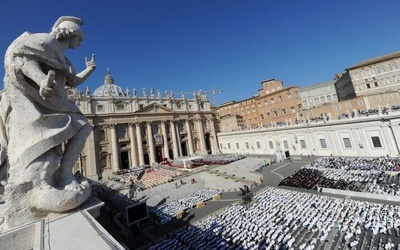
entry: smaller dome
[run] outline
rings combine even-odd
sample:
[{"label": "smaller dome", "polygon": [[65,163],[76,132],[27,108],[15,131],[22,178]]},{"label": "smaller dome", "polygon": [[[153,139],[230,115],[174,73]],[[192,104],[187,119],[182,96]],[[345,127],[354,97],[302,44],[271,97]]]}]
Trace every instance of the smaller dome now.
[{"label": "smaller dome", "polygon": [[108,69],[104,80],[104,84],[99,87],[94,91],[92,96],[109,97],[111,96],[116,97],[122,97],[127,96],[123,90],[122,89],[122,88],[115,84],[113,79],[110,73],[109,69]]}]

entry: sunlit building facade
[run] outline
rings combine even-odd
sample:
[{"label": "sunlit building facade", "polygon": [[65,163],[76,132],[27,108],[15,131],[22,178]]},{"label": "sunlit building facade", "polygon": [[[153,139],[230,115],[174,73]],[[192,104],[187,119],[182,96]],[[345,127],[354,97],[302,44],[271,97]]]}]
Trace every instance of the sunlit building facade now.
[{"label": "sunlit building facade", "polygon": [[105,77],[104,84],[99,86],[92,94],[88,88],[82,92],[71,88],[68,93],[82,112],[89,120],[93,126],[93,131],[89,136],[76,167],[85,175],[95,179],[101,176],[102,172],[106,169],[114,171],[139,166],[156,164],[166,158],[175,159],[184,156],[188,156],[218,153],[218,147],[215,124],[216,120],[215,114],[206,95],[200,92],[188,98],[182,93],[178,97],[169,91],[162,95],[160,91],[142,89],[140,95],[134,90],[122,90],[114,81],[109,71]]}]

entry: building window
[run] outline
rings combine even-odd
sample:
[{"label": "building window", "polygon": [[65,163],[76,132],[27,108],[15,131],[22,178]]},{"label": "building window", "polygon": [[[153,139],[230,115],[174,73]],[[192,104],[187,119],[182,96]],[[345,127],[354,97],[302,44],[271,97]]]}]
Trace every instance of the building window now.
[{"label": "building window", "polygon": [[370,89],[371,87],[370,83],[367,83],[366,85],[367,89]]},{"label": "building window", "polygon": [[230,145],[230,143],[227,144],[229,150],[231,148]]},{"label": "building window", "polygon": [[261,147],[260,142],[258,140],[256,143],[258,149],[262,148]]},{"label": "building window", "polygon": [[287,140],[283,140],[284,146],[285,149],[289,148],[288,143],[288,141]]},{"label": "building window", "polygon": [[286,110],[284,109],[282,109],[282,114],[285,115],[286,115]]},{"label": "building window", "polygon": [[270,149],[273,149],[274,148],[273,143],[272,141],[269,141],[269,145]]},{"label": "building window", "polygon": [[394,78],[395,78],[395,82],[399,83],[400,81],[400,75],[395,75]]},{"label": "building window", "polygon": [[377,136],[372,136],[374,137],[371,137],[373,145],[375,148],[381,148],[382,146],[380,140],[381,139]]},{"label": "building window", "polygon": [[352,147],[351,143],[350,138],[343,138],[344,147],[347,148],[352,148]]},{"label": "building window", "polygon": [[324,139],[319,139],[321,147],[321,148],[325,148],[323,149],[327,148],[326,140]]},{"label": "building window", "polygon": [[122,111],[125,110],[125,105],[120,103],[121,104],[117,104],[116,106],[116,110],[118,111]]},{"label": "building window", "polygon": [[358,105],[361,106],[363,105],[363,100],[358,100]]},{"label": "building window", "polygon": [[105,141],[105,137],[106,139],[105,135],[105,131],[104,130],[100,130],[99,133],[99,140],[101,141]]},{"label": "building window", "polygon": [[375,75],[375,70],[373,69],[369,69],[370,76],[371,75]]},{"label": "building window", "polygon": [[143,104],[139,104],[139,109],[142,109],[144,107]]},{"label": "building window", "polygon": [[380,66],[378,69],[379,74],[380,73],[384,73],[385,71],[385,70],[384,66]]},{"label": "building window", "polygon": [[239,143],[236,143],[236,148],[239,149],[240,148]]},{"label": "building window", "polygon": [[374,84],[375,87],[378,87],[379,85],[377,81],[375,81]]},{"label": "building window", "polygon": [[220,148],[223,148],[223,144],[221,142],[220,144]]},{"label": "building window", "polygon": [[179,103],[180,104],[176,104],[176,108],[177,110],[181,110],[182,109],[182,105]]},{"label": "building window", "polygon": [[102,105],[97,105],[97,111],[104,111],[104,106]]},{"label": "building window", "polygon": [[374,98],[372,97],[368,97],[369,102],[372,104],[374,103]]},{"label": "building window", "polygon": [[390,65],[391,70],[396,70],[397,68],[397,63],[395,62]]},{"label": "building window", "polygon": [[300,140],[300,144],[302,149],[306,149],[306,144],[305,140]]},{"label": "building window", "polygon": [[189,111],[190,110],[192,110],[192,105],[190,103],[188,106]]},{"label": "building window", "polygon": [[249,143],[248,142],[244,143],[246,144],[246,148],[249,149]]},{"label": "building window", "polygon": [[390,82],[389,78],[384,78],[383,81],[384,85],[386,85],[390,84]]},{"label": "building window", "polygon": [[367,76],[368,78],[368,75],[366,71],[362,71],[361,74],[362,72],[362,77],[366,78]]},{"label": "building window", "polygon": [[119,139],[122,139],[126,137],[126,129],[124,127],[120,127],[118,128],[118,132],[117,134]]}]

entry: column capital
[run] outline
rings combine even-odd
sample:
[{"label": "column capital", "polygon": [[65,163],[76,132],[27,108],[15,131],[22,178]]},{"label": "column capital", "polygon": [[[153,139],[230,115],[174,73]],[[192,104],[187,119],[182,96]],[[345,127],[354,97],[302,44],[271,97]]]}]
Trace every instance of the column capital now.
[{"label": "column capital", "polygon": [[117,125],[116,123],[109,123],[111,124],[107,124],[106,127],[112,129],[116,129]]}]

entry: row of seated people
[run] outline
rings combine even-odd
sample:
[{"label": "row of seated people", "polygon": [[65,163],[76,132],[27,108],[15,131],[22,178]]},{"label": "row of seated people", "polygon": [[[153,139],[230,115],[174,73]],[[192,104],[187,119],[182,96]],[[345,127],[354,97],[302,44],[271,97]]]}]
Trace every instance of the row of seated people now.
[{"label": "row of seated people", "polygon": [[132,168],[127,169],[123,169],[116,171],[112,172],[113,176],[109,176],[108,179],[113,181],[124,182],[125,182],[124,180],[128,179],[131,177],[136,175],[136,176],[140,174],[140,172],[145,171],[151,168],[152,167],[145,165],[147,166],[140,166]]},{"label": "row of seated people", "polygon": [[246,156],[241,154],[227,154],[223,155],[206,155],[208,156],[202,158],[196,159],[191,160],[192,164],[199,166],[206,165],[211,165],[215,164],[222,165],[228,164],[246,158]]},{"label": "row of seated people", "polygon": [[329,168],[347,170],[367,170],[390,171],[399,171],[400,162],[399,158],[390,157],[386,156],[387,157],[365,158],[361,158],[355,157],[357,158],[343,157],[324,157],[314,161],[310,165],[311,167],[318,168]]},{"label": "row of seated people", "polygon": [[153,250],[166,249],[291,249],[394,249],[385,247],[394,247],[394,239],[399,243],[400,229],[400,207],[398,206],[335,198],[287,190],[272,188],[268,188],[253,197],[255,202],[249,207],[236,203],[219,212],[198,221],[188,228],[175,233],[167,239],[154,244],[147,249]]},{"label": "row of seated people", "polygon": [[393,174],[389,174],[382,171],[347,171],[339,169],[326,169],[306,167],[301,169],[297,172],[281,181],[279,185],[287,186],[306,189],[329,188],[334,189],[355,191],[358,192],[366,192],[378,194],[400,196],[400,173]]},{"label": "row of seated people", "polygon": [[130,174],[135,173],[140,173],[140,172],[151,168],[151,166],[147,165],[143,165],[145,166],[139,166],[126,169],[122,169],[115,171],[112,172],[112,174],[117,176],[122,175]]},{"label": "row of seated people", "polygon": [[198,202],[206,202],[212,199],[213,196],[217,194],[221,194],[221,192],[217,190],[213,189],[203,189],[193,193],[189,195],[172,202],[166,203],[158,207],[150,213],[155,216],[158,224],[162,225],[167,223],[177,216],[177,212],[182,211],[187,212],[195,207]]},{"label": "row of seated people", "polygon": [[[157,169],[147,170],[146,172],[143,176],[140,181],[141,187],[147,189],[167,183],[173,181],[173,179],[182,176],[182,173],[178,171],[159,168],[161,169]],[[137,177],[136,175],[131,177],[131,179],[134,183],[138,183],[138,175]]]},{"label": "row of seated people", "polygon": [[[165,169],[161,168],[155,169],[146,169],[145,172],[140,181],[140,186],[145,189],[151,188],[160,185],[167,183],[178,177],[182,175],[182,173],[178,171]],[[131,172],[125,173],[121,175],[117,175],[109,178],[111,180],[116,181],[130,185],[131,182],[137,183],[139,182],[138,177],[141,172],[133,171]]]},{"label": "row of seated people", "polygon": [[[399,158],[384,156],[385,157],[365,158],[355,158],[329,157],[321,158],[309,164],[307,168],[315,170],[302,170],[284,180],[281,184],[284,185],[309,189],[314,188],[318,181],[318,186],[323,187],[356,191],[365,191],[379,194],[400,195],[400,176],[398,175],[400,168],[399,166],[400,162]],[[365,188],[368,185],[372,185],[372,187]],[[322,172],[316,171],[321,170]]]}]

